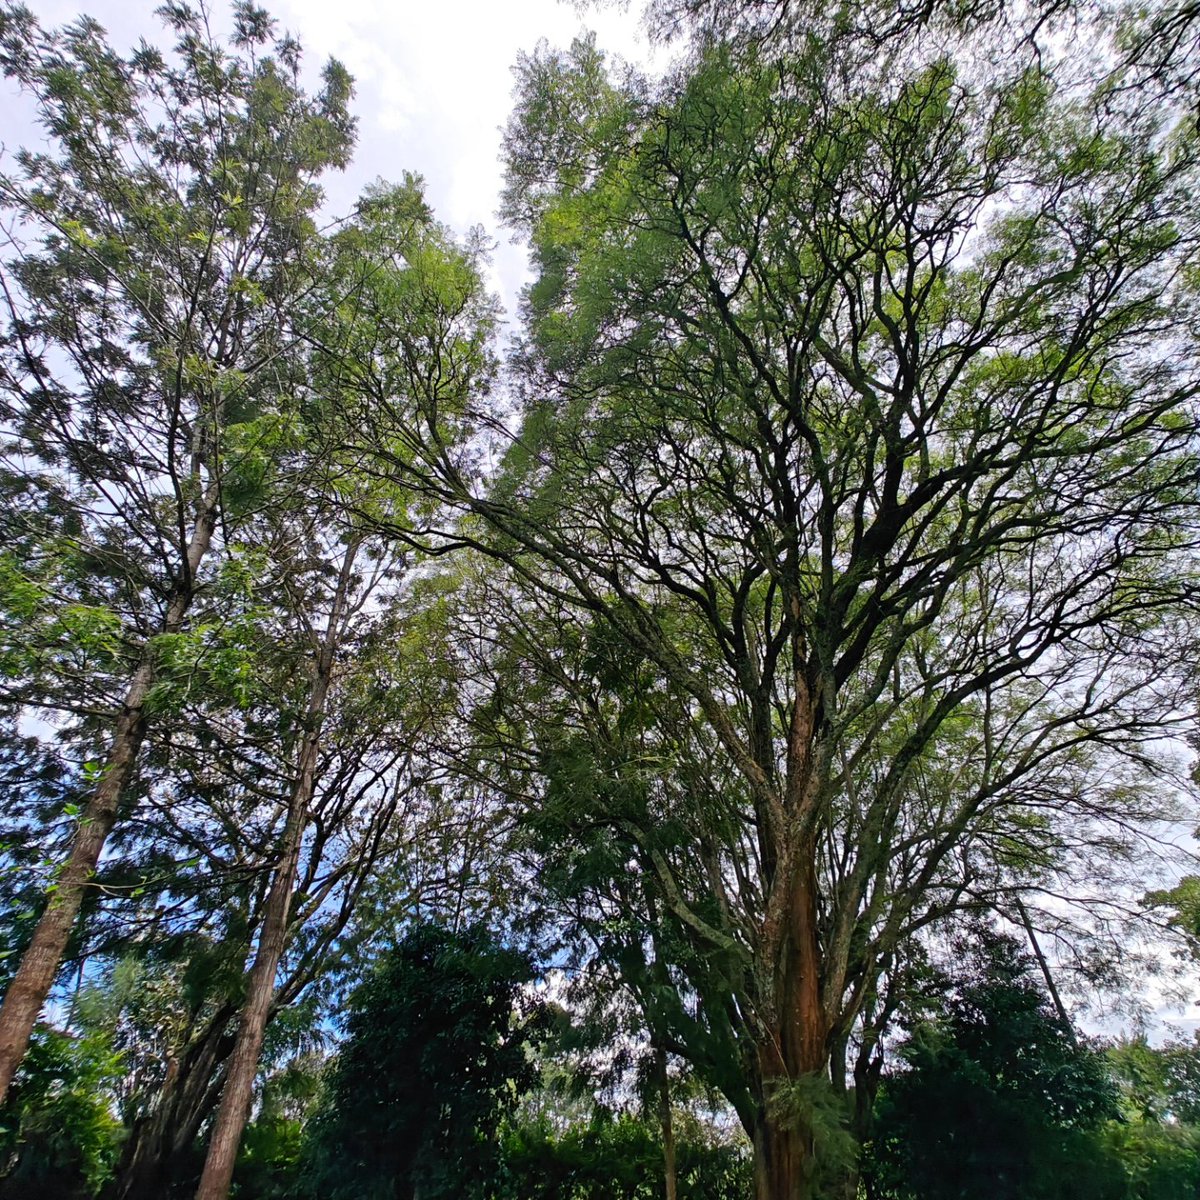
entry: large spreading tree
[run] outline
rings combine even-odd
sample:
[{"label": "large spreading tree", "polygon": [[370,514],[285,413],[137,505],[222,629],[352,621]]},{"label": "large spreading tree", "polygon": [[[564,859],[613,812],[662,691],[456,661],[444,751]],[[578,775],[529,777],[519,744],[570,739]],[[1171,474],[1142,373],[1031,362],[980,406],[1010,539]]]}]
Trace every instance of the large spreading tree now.
[{"label": "large spreading tree", "polygon": [[[1021,889],[1077,887],[1082,851],[1095,863],[1157,817],[1172,783],[1154,752],[1165,733],[1186,728],[1197,522],[1196,133],[1175,79],[1125,52],[1140,36],[1077,21],[1069,57],[1049,13],[883,22],[778,7],[771,21],[700,38],[683,64],[659,84],[610,69],[591,41],[524,60],[508,140],[507,216],[529,236],[536,267],[516,369],[522,426],[501,412],[488,427],[508,453],[486,490],[428,424],[372,425],[376,469],[424,467],[431,492],[471,514],[459,535],[512,567],[515,625],[472,625],[507,653],[527,649],[492,698],[511,700],[517,718],[490,720],[493,747],[507,740],[522,803],[559,819],[559,854],[577,846],[627,919],[625,951],[664,961],[679,1045],[724,1088],[753,1140],[760,1197],[810,1196],[822,1157],[826,1084],[842,1085],[848,1043],[857,1031],[868,1052],[891,1008],[880,987],[920,930],[968,905],[1016,913]],[[548,704],[522,731],[540,679]]]},{"label": "large spreading tree", "polygon": [[[661,80],[609,65],[591,40],[522,60],[507,146],[506,218],[529,239],[535,267],[505,394],[498,397],[482,237],[460,244],[433,220],[416,183],[372,190],[335,232],[317,229],[320,173],[347,160],[349,78],[332,63],[315,98],[302,91],[299,47],[250,4],[237,4],[228,48],[211,39],[203,12],[168,4],[176,50],[117,56],[93,21],[46,34],[23,8],[0,7],[0,67],[34,96],[48,140],[0,179],[9,260],[2,273],[0,655],[5,771],[30,807],[13,825],[20,860],[36,854],[38,812],[77,819],[0,1012],[0,1090],[15,1070],[108,854],[168,863],[198,920],[221,889],[187,878],[192,858],[246,857],[254,902],[226,888],[245,928],[229,961],[252,966],[235,1049],[228,1029],[242,994],[221,996],[189,1102],[147,1141],[147,1156],[198,1131],[224,1088],[202,1195],[226,1195],[268,1022],[348,922],[330,914],[341,872],[323,851],[331,811],[356,828],[374,763],[405,761],[414,730],[384,717],[397,689],[377,658],[394,630],[400,666],[436,655],[437,799],[513,832],[549,925],[630,991],[657,1057],[676,1054],[729,1100],[752,1142],[759,1200],[856,1187],[842,1114],[852,1077],[866,1112],[886,1033],[928,931],[982,908],[1013,919],[1051,980],[1040,934],[1068,927],[1073,900],[1103,934],[1135,906],[1121,875],[1172,818],[1171,738],[1193,735],[1199,398],[1194,10],[1165,8],[1117,22],[1067,6],[858,6],[661,0],[653,19],[694,36]],[[154,826],[109,838],[135,810]],[[425,555],[456,555],[440,575]]]}]

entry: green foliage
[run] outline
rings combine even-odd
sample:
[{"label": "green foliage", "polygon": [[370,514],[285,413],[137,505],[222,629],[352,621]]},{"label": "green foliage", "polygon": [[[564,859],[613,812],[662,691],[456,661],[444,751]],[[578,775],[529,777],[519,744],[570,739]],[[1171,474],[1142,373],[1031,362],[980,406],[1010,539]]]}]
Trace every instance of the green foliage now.
[{"label": "green foliage", "polygon": [[1170,1040],[1152,1047],[1143,1036],[1124,1040],[1107,1048],[1106,1059],[1120,1089],[1122,1120],[1108,1123],[1100,1136],[1104,1151],[1116,1160],[1125,1176],[1128,1200],[1192,1200],[1200,1190],[1200,1034],[1188,1041]]},{"label": "green foliage", "polygon": [[1107,1160],[1111,1180],[1106,1180],[1107,1194],[1125,1200],[1193,1200],[1200,1192],[1200,1131],[1193,1126],[1180,1126],[1150,1121],[1108,1122],[1096,1136],[1098,1155]]},{"label": "green foliage", "polygon": [[0,790],[7,799],[0,817],[0,930],[0,986],[6,986],[32,931],[33,924],[41,908],[44,889],[52,883],[57,864],[53,853],[76,820],[85,779],[58,749],[37,736],[21,730],[15,718],[0,720]]},{"label": "green foliage", "polygon": [[1106,1051],[1109,1064],[1122,1090],[1122,1102],[1131,1117],[1138,1120],[1161,1122],[1175,1122],[1200,1127],[1200,1031],[1196,1031],[1190,1041],[1172,1039],[1152,1047],[1143,1036],[1116,1043]]},{"label": "green foliage", "polygon": [[959,967],[950,979],[937,1017],[918,1025],[900,1051],[906,1067],[887,1076],[879,1099],[868,1167],[877,1195],[902,1200],[1060,1200],[1123,1196],[1121,1168],[1102,1149],[1096,1132],[1118,1115],[1117,1091],[1100,1052],[1079,1043],[1051,1007],[1032,973],[1032,963],[1012,939],[982,927],[954,944]]},{"label": "green foliage", "polygon": [[[642,1118],[599,1110],[590,1122],[559,1127],[544,1116],[538,1120],[509,1122],[504,1128],[500,1150],[501,1162],[495,1196],[500,1200],[656,1200],[663,1195],[663,1153],[660,1132]],[[691,1200],[745,1200],[751,1188],[750,1161],[745,1147],[683,1135],[676,1142],[676,1172],[680,1195]]]},{"label": "green foliage", "polygon": [[857,1141],[848,1128],[848,1115],[844,1099],[836,1094],[826,1076],[816,1073],[798,1076],[794,1079],[774,1082],[768,1092],[767,1103],[775,1123],[782,1128],[800,1130],[812,1139],[811,1160],[806,1165],[807,1173],[818,1189],[834,1187],[858,1161],[859,1149]]},{"label": "green foliage", "polygon": [[266,1115],[260,1114],[246,1126],[241,1145],[231,1195],[242,1200],[293,1200],[302,1187],[302,1163],[306,1145],[304,1125],[300,1119],[274,1114]]},{"label": "green foliage", "polygon": [[[84,744],[80,757],[103,759],[106,723],[156,636],[165,674],[148,707],[158,718],[179,707],[170,693],[198,646],[169,643],[189,636],[185,614],[201,581],[211,582],[208,536],[220,520],[222,542],[231,547],[295,461],[298,426],[288,415],[303,369],[294,326],[296,305],[311,294],[325,240],[316,227],[323,173],[346,164],[353,141],[349,78],[339,63],[328,63],[316,95],[301,86],[300,49],[262,10],[238,0],[231,45],[214,40],[204,9],[169,4],[157,13],[175,42],[168,51],[143,43],[123,57],[91,19],[54,31],[21,5],[0,4],[0,71],[29,96],[48,135],[44,146],[10,156],[0,186],[6,222],[5,319],[0,335],[0,398],[5,554],[0,564],[0,674],[14,703],[65,715],[62,736]],[[246,672],[211,648],[193,685],[248,687]],[[218,638],[211,624],[192,641]]]},{"label": "green foliage", "polygon": [[328,455],[332,489],[343,507],[406,543],[416,532],[436,536],[439,499],[429,490],[429,458],[471,475],[478,469],[468,442],[477,432],[481,398],[487,395],[496,369],[491,345],[497,318],[496,302],[483,285],[487,243],[478,229],[461,242],[432,217],[419,176],[406,173],[402,183],[372,187],[362,197],[353,216],[331,241],[326,286],[337,298],[334,304],[320,302],[306,309],[306,337],[315,347],[309,366],[314,396],[304,411]]},{"label": "green foliage", "polygon": [[101,1031],[73,1034],[40,1025],[0,1115],[0,1196],[8,1200],[73,1200],[93,1196],[112,1170],[122,1137],[121,1125],[113,1112],[114,1088],[124,1069],[121,1056],[113,1051],[110,1037]]},{"label": "green foliage", "polygon": [[1145,907],[1157,912],[1165,912],[1168,923],[1183,934],[1194,957],[1200,958],[1200,876],[1188,875],[1179,880],[1172,888],[1150,892],[1145,895],[1142,902]]},{"label": "green foliage", "polygon": [[313,1195],[339,1200],[408,1200],[418,1191],[427,1200],[485,1195],[496,1166],[495,1139],[502,1117],[536,1078],[527,1049],[536,1027],[536,1006],[523,998],[522,988],[535,976],[528,956],[498,944],[479,925],[457,933],[430,924],[414,927],[395,948],[383,956],[372,974],[353,995],[346,1024],[347,1039],[331,1069],[320,1113],[315,1117],[309,1161],[309,1185]]}]

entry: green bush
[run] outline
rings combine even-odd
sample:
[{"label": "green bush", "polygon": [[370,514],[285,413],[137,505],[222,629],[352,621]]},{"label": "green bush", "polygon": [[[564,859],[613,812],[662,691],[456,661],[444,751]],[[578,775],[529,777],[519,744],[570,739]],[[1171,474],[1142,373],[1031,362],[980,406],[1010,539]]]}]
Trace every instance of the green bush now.
[{"label": "green bush", "polygon": [[37,1030],[0,1115],[0,1197],[9,1200],[72,1200],[94,1196],[112,1171],[122,1136],[122,1127],[114,1112],[114,1086],[121,1073],[121,1060],[106,1035],[97,1032],[74,1036],[42,1025]]}]

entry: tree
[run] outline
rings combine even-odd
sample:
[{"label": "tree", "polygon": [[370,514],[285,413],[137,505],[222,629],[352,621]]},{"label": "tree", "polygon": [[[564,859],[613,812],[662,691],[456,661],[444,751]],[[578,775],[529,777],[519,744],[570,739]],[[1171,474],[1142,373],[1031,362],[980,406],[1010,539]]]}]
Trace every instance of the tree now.
[{"label": "tree", "polygon": [[[321,612],[338,580],[324,574],[322,540],[310,529],[286,544],[305,547],[304,585],[294,563],[284,572],[299,608],[264,604],[280,582],[269,569],[255,573],[253,645],[230,646],[237,621],[199,630],[193,646],[177,645],[159,680],[172,683],[171,709],[185,692],[196,696],[171,717],[170,779],[139,808],[124,870],[142,895],[105,904],[104,952],[140,962],[144,981],[127,1008],[130,1067],[124,1114],[128,1129],[111,1195],[148,1200],[194,1183],[204,1156],[197,1136],[220,1101],[247,991],[243,972],[267,919],[270,887],[287,846],[284,836],[312,683],[303,662],[324,630]],[[447,680],[430,648],[421,607],[398,602],[383,579],[392,574],[392,558],[359,554],[354,603],[338,635],[336,671],[323,723],[313,796],[305,811],[301,848],[263,1034],[269,1047],[275,1026],[309,1029],[315,1040],[341,1020],[346,987],[379,942],[416,912],[453,914],[462,908],[457,869],[442,876],[427,859],[438,839],[457,837],[458,813],[446,813],[433,749],[446,732]],[[251,692],[218,704],[223,689],[208,674],[221,668],[227,650],[238,665],[249,655]],[[278,1049],[258,1064],[259,1076],[281,1069]],[[172,871],[167,855],[192,855],[194,863]]]},{"label": "tree", "polygon": [[1200,1043],[1194,1035],[1191,1041],[1169,1040],[1154,1048],[1141,1036],[1119,1042],[1107,1048],[1106,1059],[1119,1090],[1123,1120],[1107,1127],[1104,1148],[1121,1164],[1129,1200],[1182,1200],[1195,1194],[1200,1182]]},{"label": "tree", "polygon": [[[169,735],[159,786],[143,807],[135,850],[191,853],[210,869],[198,878],[160,868],[160,884],[135,888],[156,912],[187,902],[188,911],[141,933],[142,950],[162,940],[204,981],[176,1065],[126,1145],[116,1196],[156,1195],[162,1176],[216,1106],[205,1188],[227,1189],[269,1025],[281,1011],[304,1000],[319,977],[327,991],[347,965],[354,926],[405,918],[407,907],[429,898],[417,887],[398,886],[364,922],[357,909],[381,872],[397,869],[420,831],[433,835],[436,824],[418,810],[437,770],[429,744],[441,736],[452,695],[451,683],[423,637],[427,614],[398,594],[408,581],[403,556],[340,524],[337,505],[297,481],[313,481],[311,456],[296,447],[269,471],[271,505],[226,552],[242,584],[216,619],[172,640],[161,670],[155,708]],[[332,994],[309,1019],[337,1015]],[[225,934],[213,945],[216,923],[225,925]],[[237,1035],[226,1031],[236,1015]]]},{"label": "tree", "polygon": [[490,1178],[499,1121],[534,1079],[534,1067],[526,1049],[536,1030],[536,1007],[521,991],[535,976],[529,957],[499,944],[479,925],[455,932],[429,924],[412,928],[354,994],[346,1024],[347,1039],[331,1072],[323,1109],[316,1118],[310,1162],[314,1193],[331,1197],[453,1197],[477,1195]]},{"label": "tree", "polygon": [[890,1072],[883,1085],[868,1172],[868,1196],[925,1198],[1115,1196],[1124,1195],[1121,1169],[1094,1135],[1100,1125],[1118,1115],[1117,1091],[1101,1052],[1078,1041],[1070,1027],[1064,1025],[1034,976],[1034,964],[1013,939],[982,926],[953,943],[953,974],[942,979],[948,990],[931,1015],[919,1020],[899,1052],[904,1068]]},{"label": "tree", "polygon": [[[2,385],[7,457],[21,468],[40,463],[71,510],[56,567],[47,579],[19,579],[43,621],[81,612],[93,640],[103,642],[106,678],[92,736],[102,746],[71,847],[0,1011],[0,1095],[7,1087],[58,970],[74,920],[138,765],[155,678],[157,639],[183,630],[222,519],[223,482],[239,456],[229,430],[261,413],[289,390],[290,314],[311,284],[309,252],[322,172],[346,163],[354,128],[346,110],[351,83],[340,65],[329,63],[320,95],[308,98],[299,85],[299,47],[288,38],[274,44],[267,13],[244,2],[235,6],[231,50],[211,40],[204,12],[169,4],[162,13],[178,39],[173,58],[144,45],[124,60],[109,47],[98,24],[86,19],[60,33],[44,33],[28,10],[10,5],[0,13],[0,66],[32,95],[51,140],[49,152],[18,155],[19,175],[0,181],[0,191],[12,228],[2,290],[10,319],[4,336]],[[37,667],[13,697],[20,704],[54,712],[70,682],[70,656],[31,656]],[[88,584],[82,598],[66,589],[74,577]],[[103,575],[102,588],[87,583],[95,566]]]},{"label": "tree", "polygon": [[[347,376],[355,379],[380,367],[386,373],[376,394],[393,417],[432,424],[454,454],[464,433],[429,380],[443,378],[454,387],[460,374],[488,366],[482,347],[490,330],[490,308],[476,298],[481,293],[476,252],[459,249],[434,222],[417,178],[410,177],[399,187],[376,186],[362,201],[355,216],[331,243],[326,287],[306,314],[305,339],[315,348],[307,366],[313,409],[337,405]],[[288,929],[288,911],[321,755],[321,738],[335,684],[339,653],[361,633],[362,615],[389,599],[368,585],[387,579],[391,551],[367,537],[375,523],[364,525],[358,514],[382,507],[391,520],[429,520],[401,474],[384,485],[357,471],[353,458],[338,455],[303,493],[306,558],[321,560],[319,546],[331,538],[315,525],[323,520],[342,531],[334,539],[341,557],[319,563],[336,582],[329,588],[324,629],[310,628],[308,614],[299,615],[312,646],[309,692],[303,717],[286,822],[231,1060],[197,1197],[201,1200],[222,1200],[228,1192],[242,1130],[249,1115],[254,1077]],[[310,439],[304,449],[310,462],[321,463],[319,439]],[[370,558],[383,565],[372,572]],[[404,573],[397,562],[390,575]]]},{"label": "tree", "polygon": [[[559,1129],[548,1121],[515,1121],[504,1130],[502,1150],[503,1172],[499,1195],[527,1200],[658,1200],[663,1195],[661,1138],[652,1124],[627,1113],[614,1115],[599,1110],[588,1123],[575,1123]],[[690,1127],[683,1132],[678,1145],[678,1172],[685,1194],[700,1200],[742,1200],[749,1184],[748,1162],[742,1147],[704,1140],[700,1131]]]},{"label": "tree", "polygon": [[[506,563],[523,590],[530,659],[569,704],[587,811],[570,817],[608,845],[638,907],[649,888],[677,948],[678,1009],[700,1008],[706,1045],[723,1044],[724,1085],[754,1141],[760,1197],[810,1196],[824,1080],[837,1087],[849,1042],[882,977],[917,933],[969,902],[1008,908],[1012,894],[1083,877],[1089,848],[1132,845],[1121,833],[1164,814],[1151,743],[1184,721],[1194,579],[1197,361],[1188,316],[1194,291],[1196,141],[1189,117],[1123,64],[1091,76],[1049,52],[1042,31],[974,15],[967,34],[925,39],[917,25],[872,38],[831,18],[782,41],[706,45],[661,84],[610,73],[591,42],[525,60],[508,141],[508,217],[530,236],[536,266],[519,369],[524,421],[488,491],[431,429],[376,413],[364,422],[375,471],[419,475],[426,492],[473,515],[456,535]],[[643,757],[584,724],[619,723],[624,694],[571,654],[609,636],[605,669],[644,673],[655,714],[671,712]],[[517,740],[526,761],[551,762],[553,738]],[[1079,35],[1103,62],[1109,33],[1090,25]],[[544,806],[537,783],[518,794]]]},{"label": "tree", "polygon": [[347,611],[351,609],[354,568],[359,548],[358,539],[349,537],[328,598],[328,610],[323,629],[309,627],[313,639],[310,686],[302,720],[297,725],[301,732],[277,862],[273,871],[239,1025],[211,1137],[206,1165],[197,1194],[199,1200],[222,1200],[228,1193],[243,1129],[248,1121],[259,1057],[276,990],[278,968],[288,939],[290,913],[304,836],[315,794],[322,732],[327,713],[337,650],[347,637]]},{"label": "tree", "polygon": [[1157,1046],[1151,1046],[1143,1035],[1117,1043],[1108,1050],[1109,1064],[1122,1088],[1124,1102],[1134,1116],[1142,1120],[1173,1121],[1200,1127],[1200,1034],[1194,1033],[1191,1041],[1170,1039]]}]

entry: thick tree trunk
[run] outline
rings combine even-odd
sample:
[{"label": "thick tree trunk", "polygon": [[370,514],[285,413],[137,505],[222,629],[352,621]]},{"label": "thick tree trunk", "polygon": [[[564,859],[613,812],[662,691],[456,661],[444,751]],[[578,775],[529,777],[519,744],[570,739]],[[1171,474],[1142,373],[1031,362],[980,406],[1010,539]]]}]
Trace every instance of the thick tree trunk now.
[{"label": "thick tree trunk", "polygon": [[[33,1030],[60,967],[86,889],[94,875],[107,838],[117,818],[121,798],[133,774],[145,733],[144,706],[154,682],[154,665],[151,647],[146,647],[129,685],[116,723],[103,771],[80,819],[68,859],[54,887],[0,1008],[0,1104],[27,1049]],[[206,504],[195,525],[187,550],[185,578],[170,599],[160,632],[178,632],[193,597],[196,572],[211,543],[216,521],[216,504]]]},{"label": "thick tree trunk", "polygon": [[765,1108],[753,1141],[755,1192],[755,1200],[812,1200],[814,1194],[812,1184],[812,1146],[811,1135],[805,1131],[776,1121]]},{"label": "thick tree trunk", "polygon": [[759,1049],[759,1069],[762,1091],[758,1121],[753,1136],[756,1200],[812,1200],[815,1194],[814,1128],[805,1114],[803,1096],[791,1098],[781,1094],[791,1082],[827,1073],[830,1032],[821,1000],[821,961],[817,916],[815,856],[802,851],[793,887],[786,929],[778,945],[774,992],[777,1021]]},{"label": "thick tree trunk", "polygon": [[315,657],[305,733],[302,741],[281,851],[265,907],[263,926],[249,978],[246,998],[196,1200],[227,1200],[242,1136],[249,1117],[259,1057],[275,994],[276,976],[288,936],[289,914],[303,836],[314,791],[321,736],[341,619],[356,553],[355,542],[347,547],[324,638]]}]

